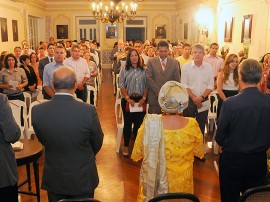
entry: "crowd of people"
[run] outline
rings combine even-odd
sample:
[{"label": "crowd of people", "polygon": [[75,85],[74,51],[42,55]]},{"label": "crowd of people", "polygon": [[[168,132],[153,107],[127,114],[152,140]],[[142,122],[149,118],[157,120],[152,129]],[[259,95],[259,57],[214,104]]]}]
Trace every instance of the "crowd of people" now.
[{"label": "crowd of people", "polygon": [[[40,41],[40,46],[35,50],[29,49],[29,44],[25,39],[22,43],[22,46],[16,46],[14,49],[14,53],[9,53],[6,51],[1,52],[0,73],[0,91],[7,95],[9,99],[17,99],[24,100],[23,91],[29,92],[31,94],[41,88],[45,99],[51,99],[54,94],[54,90],[51,83],[52,77],[52,71],[60,66],[67,65],[74,69],[77,75],[77,80],[78,84],[77,89],[75,92],[78,98],[86,102],[87,98],[87,85],[96,86],[95,79],[97,75],[98,68],[101,69],[100,51],[98,45],[100,44],[95,40],[91,41],[82,39],[79,44],[75,41],[62,41],[54,42],[54,40],[51,36],[48,43],[44,41]],[[94,104],[94,95],[91,93],[90,98],[91,104]],[[47,68],[44,67],[48,64]]]},{"label": "crowd of people", "polygon": [[[184,192],[193,193],[193,162],[195,156],[204,161],[203,148],[203,136],[211,103],[208,98],[211,93],[217,93],[218,100],[216,141],[221,148],[219,177],[220,176],[221,202],[236,202],[244,191],[252,187],[262,185],[266,175],[266,153],[270,146],[270,116],[270,75],[269,71],[270,53],[265,54],[260,62],[245,58],[242,51],[237,54],[229,53],[229,48],[222,47],[218,56],[219,48],[218,43],[212,43],[207,53],[203,45],[186,43],[174,45],[162,40],[156,43],[154,39],[142,42],[138,40],[126,42],[119,38],[112,49],[110,57],[115,78],[115,92],[119,86],[121,94],[121,107],[123,112],[124,126],[123,132],[124,136],[123,156],[130,156],[130,142],[133,133],[135,142],[131,157],[135,161],[142,159],[140,184],[138,201],[147,201],[157,193],[176,192]],[[23,41],[22,47],[14,47],[14,53],[5,52],[1,55],[0,88],[9,100],[24,100],[23,91],[32,93],[41,87],[44,98],[50,101],[33,108],[32,122],[38,140],[44,145],[46,153],[42,187],[48,191],[49,202],[54,202],[63,198],[94,197],[94,191],[98,184],[98,176],[95,161],[95,156],[102,146],[103,134],[95,108],[84,103],[75,102],[74,94],[85,103],[89,95],[92,105],[94,94],[87,95],[87,84],[96,87],[95,79],[101,66],[99,45],[97,41],[82,40],[78,45],[76,41],[56,42],[51,37],[48,44],[42,41],[37,51],[31,50],[27,41]],[[4,130],[0,122],[1,143],[7,147],[6,152],[11,152],[10,144],[18,139],[18,131],[12,131],[10,138],[6,138],[8,130]],[[13,194],[17,175],[13,169],[14,176],[6,179],[6,183],[0,185],[0,193]],[[13,122],[9,106],[3,103],[0,107],[7,111],[4,122]],[[67,153],[74,159],[73,166],[69,167],[70,162],[65,157]],[[6,103],[6,97],[1,94],[0,101]],[[70,124],[75,120],[69,118],[77,116],[76,123]],[[152,172],[148,172],[150,164]],[[8,162],[14,167],[14,162]],[[0,165],[0,170],[6,172]],[[150,189],[152,193],[145,194]],[[119,73],[119,82],[116,79]],[[54,179],[59,179],[54,184]]]},{"label": "crowd of people", "polygon": [[[176,192],[186,192],[193,193],[192,166],[194,155],[205,161],[203,154],[197,152],[202,151],[202,134],[204,134],[207,121],[208,111],[211,105],[210,94],[215,93],[218,99],[218,107],[217,111],[218,127],[215,139],[221,148],[220,162],[220,178],[221,202],[237,202],[241,193],[252,187],[262,185],[266,177],[266,157],[270,144],[269,129],[267,125],[270,119],[265,113],[270,111],[269,80],[270,76],[268,64],[269,60],[269,54],[264,55],[261,62],[245,58],[241,50],[238,55],[229,53],[229,49],[225,47],[221,49],[221,56],[218,55],[219,47],[218,43],[211,43],[208,53],[202,44],[189,45],[185,43],[172,47],[167,41],[160,41],[155,48],[150,41],[135,41],[133,46],[119,39],[111,53],[111,58],[113,62],[112,71],[116,74],[120,74],[120,88],[122,96],[122,107],[124,119],[124,140],[123,155],[128,156],[130,136],[132,132],[130,124],[134,123],[133,133],[135,140],[135,145],[131,156],[133,160],[137,161],[143,158],[141,169],[140,185],[138,197],[138,201],[147,201],[157,193]],[[144,111],[127,113],[127,102],[131,108],[136,103],[143,108],[145,101],[150,106],[146,117]],[[178,93],[169,89],[178,84]],[[127,61],[137,61],[134,63],[121,63],[122,57]],[[185,117],[178,121],[179,117],[174,114],[180,114]],[[162,114],[163,118],[160,121],[160,116],[153,116],[153,114]],[[190,162],[182,162],[189,155]],[[150,49],[154,54],[147,54]],[[176,84],[168,84],[168,82],[176,82]],[[253,165],[255,161],[259,164],[255,166]],[[144,122],[141,116],[145,116]],[[178,145],[177,140],[182,141]],[[180,163],[175,166],[174,162]],[[153,174],[149,172],[150,167]],[[226,107],[230,108],[225,112]],[[138,121],[140,126],[138,131]],[[186,152],[185,148],[190,148]],[[187,121],[187,117],[191,118]]]}]

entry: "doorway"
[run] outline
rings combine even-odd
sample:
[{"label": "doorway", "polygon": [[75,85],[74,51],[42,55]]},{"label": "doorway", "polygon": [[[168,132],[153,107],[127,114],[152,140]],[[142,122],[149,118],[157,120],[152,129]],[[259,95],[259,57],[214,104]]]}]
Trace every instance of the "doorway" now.
[{"label": "doorway", "polygon": [[145,29],[144,27],[140,28],[136,27],[126,27],[126,41],[130,41],[130,40],[134,41],[136,40],[145,41]]},{"label": "doorway", "polygon": [[147,39],[146,28],[147,17],[145,16],[141,16],[139,17],[135,17],[135,19],[131,20],[125,20],[124,25],[124,39],[125,41],[136,40],[141,40],[142,42],[146,40]]}]

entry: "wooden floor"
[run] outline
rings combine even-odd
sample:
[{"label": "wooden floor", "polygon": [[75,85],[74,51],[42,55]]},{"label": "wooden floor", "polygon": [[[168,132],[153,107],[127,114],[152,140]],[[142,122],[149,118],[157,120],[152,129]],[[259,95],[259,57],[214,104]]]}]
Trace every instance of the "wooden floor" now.
[{"label": "wooden floor", "polygon": [[[115,153],[117,131],[114,114],[114,106],[115,98],[113,94],[112,77],[111,79],[110,69],[103,69],[103,83],[98,93],[97,112],[98,110],[99,117],[104,134],[104,140],[102,148],[96,157],[100,181],[99,185],[95,192],[95,198],[103,202],[135,202],[137,196],[139,176],[140,162],[136,163],[129,159],[122,156],[123,155]],[[208,148],[205,162],[195,160],[194,165],[194,187],[195,193],[202,202],[216,202],[220,201],[218,176],[214,167],[213,161],[217,159],[217,156],[213,155]],[[19,197],[21,202],[33,202],[37,201],[35,196],[20,195]],[[24,180],[26,174],[25,167],[18,167],[20,181]],[[45,202],[48,201],[46,191],[41,190],[41,202]],[[42,156],[40,160],[40,178],[41,180],[44,162],[44,157]],[[22,189],[27,190],[26,184]]]}]

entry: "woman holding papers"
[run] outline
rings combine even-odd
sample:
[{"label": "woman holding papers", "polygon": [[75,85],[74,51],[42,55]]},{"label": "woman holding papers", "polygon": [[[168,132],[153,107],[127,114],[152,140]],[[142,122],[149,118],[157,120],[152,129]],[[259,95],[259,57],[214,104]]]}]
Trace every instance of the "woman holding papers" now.
[{"label": "woman holding papers", "polygon": [[145,70],[141,64],[139,54],[136,49],[130,49],[127,55],[126,67],[121,70],[120,75],[119,86],[122,95],[122,99],[121,103],[124,119],[124,127],[123,131],[124,135],[124,142],[123,155],[128,157],[129,144],[131,133],[132,125],[133,123],[133,132],[134,138],[136,138],[138,129],[142,122],[146,112],[146,101],[148,89],[146,82],[146,74]]},{"label": "woman holding papers", "polygon": [[20,100],[24,101],[24,97],[22,92],[23,92],[25,87],[28,85],[28,81],[25,72],[22,68],[17,68],[17,61],[16,57],[12,54],[8,54],[4,59],[4,64],[5,68],[3,68],[0,72],[0,88],[3,89],[3,93],[6,94],[9,100]]}]

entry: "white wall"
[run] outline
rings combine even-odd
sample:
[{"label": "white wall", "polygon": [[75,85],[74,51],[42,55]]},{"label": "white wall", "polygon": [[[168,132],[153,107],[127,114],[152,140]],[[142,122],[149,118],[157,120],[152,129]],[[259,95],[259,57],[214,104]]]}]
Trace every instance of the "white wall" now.
[{"label": "white wall", "polygon": [[[213,12],[213,30],[210,30],[209,35],[210,40],[209,43],[216,42],[221,46],[228,45],[230,49],[230,53],[237,53],[243,48],[243,44],[241,43],[242,25],[242,20],[244,15],[253,14],[252,26],[251,41],[249,52],[249,57],[252,58],[258,59],[265,53],[270,51],[270,21],[269,17],[270,11],[270,5],[265,3],[260,0],[210,0],[200,1],[201,3],[199,5],[199,1],[194,0],[190,2],[183,5],[179,3],[177,7],[177,35],[179,40],[184,41],[191,43],[198,42],[199,39],[198,24],[195,19],[195,16],[200,7],[204,7],[208,9]],[[224,42],[225,20],[232,17],[234,17],[233,29],[232,34],[232,42]],[[183,40],[183,27],[184,23],[188,23],[189,26],[188,31],[188,40]]]},{"label": "white wall", "polygon": [[[1,37],[1,31],[0,34],[0,51],[1,53],[4,49],[10,52],[13,52],[14,47],[17,46],[21,46],[21,42],[26,39],[28,38],[28,16],[30,15],[38,18],[42,21],[41,22],[39,25],[39,32],[40,30],[39,36],[42,38],[39,40],[43,40],[45,37],[44,33],[43,35],[45,29],[44,25],[45,15],[45,9],[37,5],[31,5],[27,3],[17,3],[10,1],[4,0],[0,0],[0,17],[5,18],[7,18],[8,32],[8,41],[6,42],[2,42]],[[13,41],[12,22],[12,20],[17,20],[18,22],[18,41]]]},{"label": "white wall", "polygon": [[[267,39],[269,31],[269,6],[261,1],[257,0],[243,0],[239,1],[230,3],[226,3],[225,1],[221,2],[220,7],[218,21],[219,24],[218,41],[220,45],[228,45],[230,48],[230,53],[237,53],[243,48],[243,44],[241,42],[242,28],[242,24],[243,16],[251,14],[253,15],[252,24],[251,38],[251,42],[249,50],[249,58],[259,59],[264,53],[269,52],[269,44],[268,46],[269,41]],[[233,17],[234,19],[233,29],[232,36],[232,42],[224,42],[225,19],[229,17]]]}]

